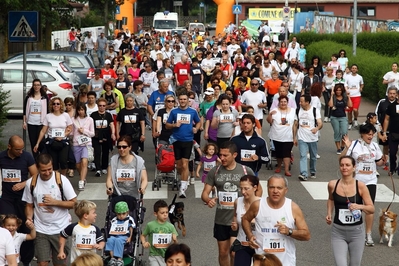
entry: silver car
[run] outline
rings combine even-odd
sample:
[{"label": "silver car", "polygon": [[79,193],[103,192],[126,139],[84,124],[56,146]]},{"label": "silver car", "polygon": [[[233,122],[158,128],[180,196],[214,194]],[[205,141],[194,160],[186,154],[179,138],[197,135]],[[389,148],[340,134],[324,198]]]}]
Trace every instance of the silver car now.
[{"label": "silver car", "polygon": [[[47,66],[51,66],[63,73],[65,77],[67,77],[69,81],[73,84],[74,88],[78,90],[79,85],[81,84],[79,76],[76,73],[65,61],[60,61],[51,59],[43,58],[27,58],[26,60],[27,64],[31,64]],[[24,59],[20,58],[14,58],[6,61],[5,63],[14,64],[22,64]]]},{"label": "silver car", "polygon": [[[12,64],[2,63],[0,66],[0,90],[6,91],[10,91],[10,97],[11,103],[8,107],[10,108],[8,115],[23,115],[23,105],[24,101],[23,94],[23,64]],[[73,97],[73,85],[60,71],[50,66],[45,66],[28,64],[26,73],[27,75],[27,92],[31,88],[33,79],[40,79],[43,85],[45,85],[63,99],[66,97]]]}]

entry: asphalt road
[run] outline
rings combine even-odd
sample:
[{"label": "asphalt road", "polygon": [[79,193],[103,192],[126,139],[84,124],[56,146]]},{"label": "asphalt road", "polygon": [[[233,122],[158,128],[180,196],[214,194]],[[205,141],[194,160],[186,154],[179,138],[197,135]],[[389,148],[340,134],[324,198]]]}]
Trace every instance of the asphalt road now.
[{"label": "asphalt road", "polygon": [[[317,163],[317,179],[305,182],[300,182],[297,177],[299,173],[298,159],[299,159],[298,149],[294,146],[294,162],[289,180],[289,191],[287,196],[293,199],[302,209],[311,233],[311,240],[307,242],[296,242],[297,265],[304,266],[334,265],[330,241],[331,227],[325,223],[326,210],[327,182],[338,177],[338,157],[335,152],[332,128],[330,124],[326,122],[321,132],[321,138],[319,142],[319,153],[321,157]],[[198,181],[194,185],[190,185],[187,192],[187,199],[182,200],[185,204],[185,218],[187,229],[186,237],[179,236],[178,240],[189,245],[192,250],[192,266],[217,266],[217,244],[213,236],[213,222],[215,210],[204,205],[200,198],[203,184]],[[372,247],[365,247],[362,264],[366,266],[383,265],[397,265],[399,258],[399,233],[394,238],[393,247],[389,248],[386,244],[379,244],[378,221],[378,215],[379,209],[386,208],[392,198],[392,185],[386,171],[379,169],[380,175],[377,196],[375,221],[372,234],[376,245]],[[89,172],[87,180],[88,184],[84,192],[80,192],[78,198],[92,200],[98,204],[97,214],[98,214],[96,225],[102,228],[104,224],[107,202],[105,192],[105,176],[95,177],[93,172]],[[172,191],[170,187],[162,186],[160,191],[151,191],[151,183],[145,195],[144,204],[147,208],[145,223],[155,218],[151,207],[157,199],[163,199],[170,203],[176,191]],[[150,131],[146,130],[147,141],[145,147],[145,152],[140,154],[145,160],[150,182],[154,179],[154,150],[150,141]],[[14,134],[22,135],[22,121],[18,118],[11,118],[4,129],[1,143],[6,144],[9,137]],[[367,113],[374,110],[373,105],[363,100],[361,107],[361,116],[358,121],[363,122]],[[258,175],[266,188],[266,179],[274,172],[263,167]],[[75,172],[75,177],[70,179],[74,187],[77,188],[78,176]],[[399,208],[396,202],[391,205],[391,211],[399,213]],[[353,130],[349,132],[351,139],[357,138],[359,134]],[[268,131],[268,125],[264,125],[263,131],[265,135]],[[30,151],[30,146],[27,142],[27,150]],[[397,174],[394,179],[398,179]],[[399,200],[397,196],[395,201]]]}]

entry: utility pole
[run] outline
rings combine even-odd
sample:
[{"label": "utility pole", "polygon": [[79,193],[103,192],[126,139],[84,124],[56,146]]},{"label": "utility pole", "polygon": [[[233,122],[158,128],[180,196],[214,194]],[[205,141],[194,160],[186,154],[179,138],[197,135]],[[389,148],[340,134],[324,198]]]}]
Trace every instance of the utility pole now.
[{"label": "utility pole", "polygon": [[357,12],[358,14],[357,7],[357,0],[354,0],[353,13],[353,55],[356,56],[357,42]]}]

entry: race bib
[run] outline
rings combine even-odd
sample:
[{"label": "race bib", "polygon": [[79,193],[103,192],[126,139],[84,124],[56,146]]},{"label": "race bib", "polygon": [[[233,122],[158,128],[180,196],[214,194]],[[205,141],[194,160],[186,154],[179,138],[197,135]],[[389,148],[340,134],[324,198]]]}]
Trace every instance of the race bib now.
[{"label": "race bib", "polygon": [[127,123],[136,123],[137,120],[137,116],[135,115],[125,115],[124,118],[124,122]]},{"label": "race bib", "polygon": [[166,106],[163,104],[156,104],[155,107],[155,112],[159,110],[160,109],[164,108]]},{"label": "race bib", "polygon": [[163,116],[162,120],[164,124],[166,124],[167,120],[169,116],[169,115],[170,114],[167,113],[163,114]]},{"label": "race bib", "polygon": [[307,119],[300,119],[300,126],[303,127],[310,127],[310,121]]},{"label": "race bib", "polygon": [[3,182],[21,182],[21,170],[17,169],[2,169],[1,174],[2,174],[2,178]]},{"label": "race bib", "polygon": [[153,234],[153,240],[152,242],[154,247],[157,248],[167,248],[170,244],[172,240],[172,234]]},{"label": "race bib", "polygon": [[95,85],[94,84],[93,89],[96,91],[100,90],[101,86],[99,85]]},{"label": "race bib", "polygon": [[124,82],[118,82],[117,85],[118,90],[119,88],[123,88],[122,89],[126,88],[126,83]]},{"label": "race bib", "polygon": [[173,74],[165,74],[165,77],[169,79],[173,77]]},{"label": "race bib", "polygon": [[37,198],[36,198],[38,206],[41,207],[42,212],[47,213],[54,213],[55,210],[50,206],[47,206],[43,201],[43,200],[46,195],[50,195],[54,197],[53,195],[49,194],[37,194]]},{"label": "race bib", "polygon": [[233,121],[234,117],[233,114],[221,114],[219,117],[220,123],[231,123],[235,121]]},{"label": "race bib", "polygon": [[369,175],[374,173],[375,163],[365,162],[359,162],[356,168],[358,173],[361,174]]},{"label": "race bib", "polygon": [[111,224],[111,228],[109,234],[112,235],[124,235],[128,233],[128,231],[129,221],[125,221],[124,223],[119,224],[113,223]]},{"label": "race bib", "polygon": [[349,89],[353,90],[357,90],[357,86],[353,86]]},{"label": "race bib", "polygon": [[227,70],[223,70],[223,75],[227,77],[229,73]]},{"label": "race bib", "polygon": [[212,168],[216,166],[216,161],[212,161],[214,162],[204,162],[204,171],[209,172]]},{"label": "race bib", "polygon": [[241,160],[244,161],[253,161],[252,156],[253,155],[255,154],[255,150],[249,150],[241,149]]},{"label": "race bib", "polygon": [[182,75],[187,75],[187,70],[185,69],[179,69],[179,74]]},{"label": "race bib", "polygon": [[285,252],[285,238],[283,237],[265,237],[263,240],[263,250],[267,253],[278,253]]},{"label": "race bib", "polygon": [[54,128],[53,130],[52,128],[52,132],[51,136],[54,138],[57,137],[61,137],[61,138],[65,137],[65,130],[63,129]]},{"label": "race bib", "polygon": [[183,124],[190,124],[191,122],[190,123],[191,119],[191,115],[189,114],[177,114],[177,121],[179,121]]},{"label": "race bib", "polygon": [[111,77],[111,75],[103,75],[103,79],[106,80],[110,79]]},{"label": "race bib", "polygon": [[89,143],[91,140],[91,138],[87,136],[83,135],[79,135],[81,136],[78,136],[77,140],[79,145],[83,145]]},{"label": "race bib", "polygon": [[76,248],[81,249],[92,249],[96,242],[95,239],[95,235],[91,234],[77,234],[76,237],[75,244]]},{"label": "race bib", "polygon": [[95,120],[96,128],[107,128],[108,125],[108,121],[106,120]]},{"label": "race bib", "polygon": [[193,74],[193,75],[197,75],[201,74],[201,70],[199,69],[194,69],[192,70]]},{"label": "race bib", "polygon": [[234,203],[238,196],[238,193],[236,192],[224,192],[220,191],[219,194],[219,203],[221,206],[230,207],[234,208]]},{"label": "race bib", "polygon": [[33,103],[30,107],[30,113],[33,115],[40,115],[41,113],[41,105],[36,103]]},{"label": "race bib", "polygon": [[361,220],[360,219],[361,216],[357,219],[354,218],[352,212],[348,209],[339,209],[339,212],[338,217],[339,221],[343,224],[352,224],[357,222]]},{"label": "race bib", "polygon": [[116,176],[117,182],[134,182],[135,180],[135,173],[136,175],[135,169],[117,169]]}]

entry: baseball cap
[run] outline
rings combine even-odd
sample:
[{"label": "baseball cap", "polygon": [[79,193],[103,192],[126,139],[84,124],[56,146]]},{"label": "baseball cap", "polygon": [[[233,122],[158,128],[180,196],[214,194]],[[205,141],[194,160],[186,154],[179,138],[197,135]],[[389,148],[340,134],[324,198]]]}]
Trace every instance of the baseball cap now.
[{"label": "baseball cap", "polygon": [[125,201],[121,201],[117,203],[116,202],[115,209],[115,213],[119,214],[120,213],[125,213],[129,211],[128,205]]},{"label": "baseball cap", "polygon": [[210,87],[206,89],[205,94],[206,95],[213,95],[214,93],[214,89]]},{"label": "baseball cap", "polygon": [[104,63],[105,64],[111,64],[111,61],[108,59],[106,59]]}]

